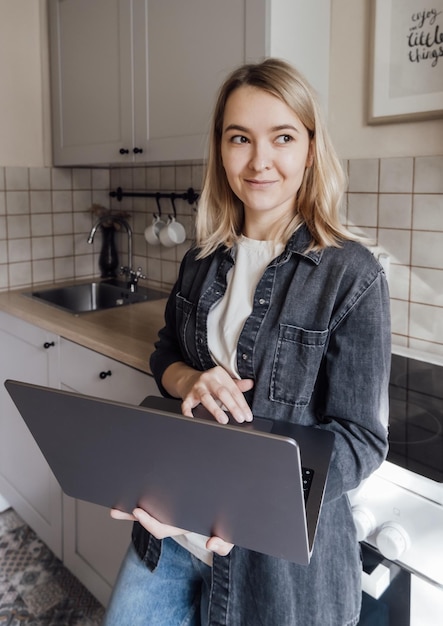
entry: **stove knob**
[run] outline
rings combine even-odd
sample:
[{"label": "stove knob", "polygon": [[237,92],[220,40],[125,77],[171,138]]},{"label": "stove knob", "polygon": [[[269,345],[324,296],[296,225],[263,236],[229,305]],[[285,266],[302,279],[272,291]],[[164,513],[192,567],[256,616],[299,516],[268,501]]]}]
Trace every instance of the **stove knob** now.
[{"label": "stove knob", "polygon": [[395,522],[386,522],[381,526],[376,538],[376,544],[382,555],[391,560],[397,560],[410,548],[410,539],[408,534],[401,525]]},{"label": "stove knob", "polygon": [[370,510],[365,507],[359,506],[354,506],[352,510],[353,517],[356,528],[357,534],[357,539],[359,542],[364,540],[375,531],[376,527],[376,521],[374,516]]}]

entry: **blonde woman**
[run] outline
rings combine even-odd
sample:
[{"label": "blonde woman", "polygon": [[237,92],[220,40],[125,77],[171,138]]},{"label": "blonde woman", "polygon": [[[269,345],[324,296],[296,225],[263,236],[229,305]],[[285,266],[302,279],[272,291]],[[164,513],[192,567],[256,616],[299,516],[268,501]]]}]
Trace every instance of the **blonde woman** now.
[{"label": "blonde woman", "polygon": [[131,516],[114,511],[113,517],[135,519],[132,544],[122,567],[105,620],[106,626],[174,626],[178,625],[245,626],[350,626],[358,623],[361,597],[359,548],[346,494],[380,465],[387,451],[387,394],[390,360],[389,298],[384,272],[368,250],[340,224],[339,213],[345,181],[310,85],[293,67],[280,60],[268,59],[261,63],[243,66],[230,75],[221,88],[214,112],[206,177],[197,215],[196,241],[183,260],[177,282],[166,305],[165,322],[150,363],[162,394],[182,400],[182,414],[192,416],[192,408],[201,402],[219,423],[227,422],[226,408],[238,422],[253,420],[254,414],[335,432],[335,449],[311,562],[305,567],[229,544],[217,537],[204,537],[159,523],[146,512],[137,508]]}]

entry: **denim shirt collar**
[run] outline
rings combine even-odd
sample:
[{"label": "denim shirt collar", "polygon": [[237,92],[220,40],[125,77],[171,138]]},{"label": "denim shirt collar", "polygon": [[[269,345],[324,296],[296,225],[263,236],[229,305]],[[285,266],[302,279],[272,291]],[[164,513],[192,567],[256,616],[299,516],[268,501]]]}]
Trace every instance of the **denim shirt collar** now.
[{"label": "denim shirt collar", "polygon": [[310,251],[306,251],[312,241],[312,237],[307,227],[303,224],[290,238],[286,247],[287,251],[303,256],[311,260],[318,266],[323,256],[323,250]]}]

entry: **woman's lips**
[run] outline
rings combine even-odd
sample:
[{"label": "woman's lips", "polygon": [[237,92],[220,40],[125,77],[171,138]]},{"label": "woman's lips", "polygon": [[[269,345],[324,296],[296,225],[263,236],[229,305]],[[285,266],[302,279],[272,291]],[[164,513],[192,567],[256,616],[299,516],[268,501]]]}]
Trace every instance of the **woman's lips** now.
[{"label": "woman's lips", "polygon": [[265,188],[270,186],[276,183],[278,181],[272,180],[267,180],[249,179],[245,179],[246,184],[247,184],[252,187],[257,188]]}]

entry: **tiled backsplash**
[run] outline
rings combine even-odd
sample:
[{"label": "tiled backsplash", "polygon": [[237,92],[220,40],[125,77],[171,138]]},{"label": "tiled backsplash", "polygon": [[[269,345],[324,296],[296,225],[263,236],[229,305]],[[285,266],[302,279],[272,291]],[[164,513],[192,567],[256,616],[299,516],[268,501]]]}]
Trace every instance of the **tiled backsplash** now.
[{"label": "tiled backsplash", "polygon": [[393,340],[395,344],[437,354],[443,355],[443,157],[430,157],[373,159],[351,160],[347,162],[349,181],[346,217],[349,227],[372,238],[375,244],[374,251],[376,255],[386,253],[390,259],[389,278],[390,287]]},{"label": "tiled backsplash", "polygon": [[[182,193],[189,187],[201,190],[203,165],[182,164],[174,166],[104,169],[74,168],[0,168],[0,291],[40,283],[77,278],[87,278],[98,275],[99,233],[91,247],[87,242],[87,237],[95,218],[88,210],[93,203],[130,212],[134,238],[134,266],[140,266],[152,283],[169,288],[175,280],[180,261],[192,238],[195,208],[183,200],[176,200],[177,217],[185,226],[188,238],[184,244],[171,248],[147,245],[143,235],[144,230],[158,210],[155,198],[125,198],[120,202],[109,197],[109,191],[121,187],[126,191],[162,191]],[[387,254],[390,260],[389,279],[391,294],[393,339],[395,344],[443,355],[443,156],[351,160],[346,162],[349,179],[348,201],[343,215],[349,227],[370,237],[373,241],[374,255]],[[120,261],[126,263],[127,236],[123,232],[118,238]],[[162,200],[160,205],[165,218],[173,211],[169,200]]]}]

